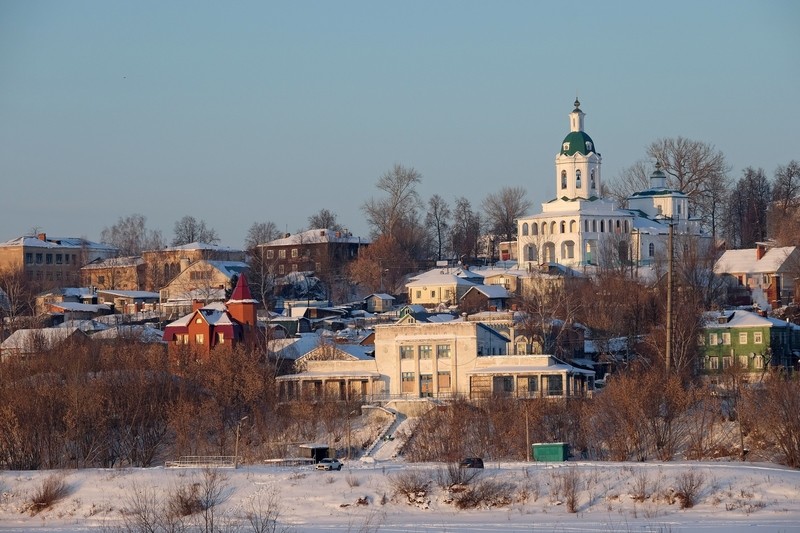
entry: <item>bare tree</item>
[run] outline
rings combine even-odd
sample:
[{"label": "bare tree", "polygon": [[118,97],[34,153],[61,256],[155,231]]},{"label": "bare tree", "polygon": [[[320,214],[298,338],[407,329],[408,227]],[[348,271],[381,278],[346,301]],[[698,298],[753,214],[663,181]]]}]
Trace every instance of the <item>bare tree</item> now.
[{"label": "bare tree", "polygon": [[323,208],[318,213],[311,215],[308,219],[309,229],[327,229],[333,231],[343,231],[343,226],[337,222],[337,215],[328,209]]},{"label": "bare tree", "polygon": [[178,246],[195,242],[201,242],[213,244],[220,240],[215,230],[207,226],[205,220],[196,220],[193,216],[187,215],[176,222],[174,228],[174,237],[172,243],[173,246]]},{"label": "bare tree", "polygon": [[509,241],[516,237],[517,227],[516,221],[530,209],[532,204],[526,197],[526,190],[521,187],[503,187],[499,192],[489,194],[484,200],[482,205],[486,222],[487,231],[499,236],[502,240]]},{"label": "bare tree", "polygon": [[794,245],[799,244],[798,239],[800,232],[800,162],[793,160],[787,165],[778,167],[775,173],[773,184],[773,200],[768,214],[769,218],[770,235],[781,245]]},{"label": "bare tree", "polygon": [[456,199],[453,217],[453,224],[451,234],[451,242],[454,253],[460,258],[478,257],[478,248],[482,227],[481,215],[472,210],[469,200],[463,197]]},{"label": "bare tree", "polygon": [[119,249],[121,255],[126,256],[140,255],[142,251],[160,249],[165,245],[161,232],[157,230],[151,230],[146,227],[146,217],[140,214],[132,214],[121,218],[113,226],[104,228],[99,239],[104,243],[112,245]]},{"label": "bare tree", "polygon": [[447,245],[447,233],[450,226],[451,212],[447,203],[440,195],[436,194],[428,200],[428,210],[426,214],[426,225],[431,233],[433,242],[436,249],[435,256],[437,260],[441,260],[446,249]]},{"label": "bare tree", "polygon": [[394,239],[390,236],[381,236],[359,254],[359,258],[348,265],[347,270],[349,278],[355,283],[364,287],[368,292],[387,291],[391,294],[396,292],[395,287],[405,274],[412,271],[416,268],[416,263],[403,247]]},{"label": "bare tree", "polygon": [[729,247],[736,248],[749,248],[755,246],[756,242],[764,241],[767,236],[767,212],[772,195],[770,184],[762,169],[755,170],[749,166],[743,171],[743,175],[729,195],[725,206],[724,231]]},{"label": "bare tree", "polygon": [[267,243],[280,237],[280,233],[275,223],[271,221],[265,222],[254,222],[249,229],[245,241],[245,249],[249,251],[261,244]]},{"label": "bare tree", "polygon": [[648,161],[643,159],[637,161],[629,167],[623,169],[615,179],[608,183],[607,193],[612,196],[620,207],[626,206],[628,198],[634,193],[649,188],[649,178],[653,165]]},{"label": "bare tree", "polygon": [[729,181],[727,174],[730,169],[722,152],[717,150],[710,144],[681,137],[671,139],[661,139],[654,142],[648,147],[648,155],[661,163],[663,170],[667,176],[670,186],[687,194],[695,207],[697,213],[711,230],[712,237],[716,237],[716,227],[717,219]]},{"label": "bare tree", "polygon": [[422,205],[416,188],[422,180],[422,175],[412,168],[407,168],[401,165],[394,165],[390,170],[382,175],[376,186],[388,196],[380,199],[371,198],[365,202],[362,208],[372,229],[373,238],[383,235],[389,235],[402,243],[403,228],[418,225],[417,214]]}]

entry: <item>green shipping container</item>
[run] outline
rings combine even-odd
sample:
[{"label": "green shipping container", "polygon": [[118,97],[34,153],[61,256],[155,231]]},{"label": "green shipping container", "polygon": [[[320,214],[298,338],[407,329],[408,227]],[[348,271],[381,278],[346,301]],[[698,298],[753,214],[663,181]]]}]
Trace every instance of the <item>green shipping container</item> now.
[{"label": "green shipping container", "polygon": [[533,455],[534,461],[547,462],[551,462],[566,461],[569,454],[569,447],[567,443],[560,442],[562,443],[538,443],[532,444]]}]

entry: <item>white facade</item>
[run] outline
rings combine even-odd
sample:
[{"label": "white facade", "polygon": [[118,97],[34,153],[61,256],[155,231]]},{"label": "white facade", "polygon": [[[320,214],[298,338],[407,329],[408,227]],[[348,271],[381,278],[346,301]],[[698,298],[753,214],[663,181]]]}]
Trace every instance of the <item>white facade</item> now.
[{"label": "white facade", "polygon": [[676,232],[700,235],[698,223],[690,219],[688,197],[679,191],[666,188],[666,177],[658,165],[651,178],[650,188],[629,197],[627,210],[617,207],[614,201],[601,197],[601,158],[591,138],[584,131],[584,115],[576,99],[574,109],[570,114],[570,133],[565,137],[555,161],[556,198],[543,204],[541,213],[519,218],[518,223],[517,255],[520,267],[530,269],[544,264],[557,263],[572,267],[613,263],[624,264],[649,264],[665,246],[670,222],[675,226]]}]

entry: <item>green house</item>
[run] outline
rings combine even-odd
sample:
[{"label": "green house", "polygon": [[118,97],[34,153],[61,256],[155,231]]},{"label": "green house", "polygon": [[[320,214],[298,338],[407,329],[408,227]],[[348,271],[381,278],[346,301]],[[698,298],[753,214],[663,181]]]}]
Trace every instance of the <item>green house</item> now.
[{"label": "green house", "polygon": [[[765,317],[753,312],[742,310],[728,310],[717,312],[709,312],[704,315],[704,327],[699,340],[701,347],[701,356],[699,360],[700,372],[707,374],[718,374],[735,365],[742,370],[756,373],[771,368],[782,367],[789,370],[793,367],[795,359],[792,349],[792,341],[797,336],[795,330],[798,326],[778,319]],[[794,346],[796,351],[800,346]]]}]

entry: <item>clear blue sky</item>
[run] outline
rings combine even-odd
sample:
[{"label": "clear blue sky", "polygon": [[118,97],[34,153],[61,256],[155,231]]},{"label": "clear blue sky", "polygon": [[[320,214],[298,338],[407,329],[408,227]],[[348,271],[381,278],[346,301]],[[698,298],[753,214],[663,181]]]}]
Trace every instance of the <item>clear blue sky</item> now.
[{"label": "clear blue sky", "polygon": [[762,167],[771,178],[776,167],[800,156],[795,138],[800,120],[800,1],[538,2],[399,1],[161,2],[0,0],[0,242],[39,227],[52,235],[98,238],[102,229],[128,214],[141,213],[170,240],[175,220],[187,214],[206,220],[229,246],[241,246],[251,223],[270,220],[291,233],[306,226],[308,216],[327,207],[357,236],[369,233],[359,207],[374,194],[376,179],[395,163],[415,167],[423,176],[422,197],[437,193],[450,201],[465,195],[476,207],[487,194],[506,186],[524,186],[535,207],[554,196],[554,158],[568,129],[568,116],[577,91],[586,115],[586,128],[603,157],[603,179],[610,180],[645,154],[646,145],[659,138],[681,136],[710,143],[725,154],[737,179],[746,166]]}]

